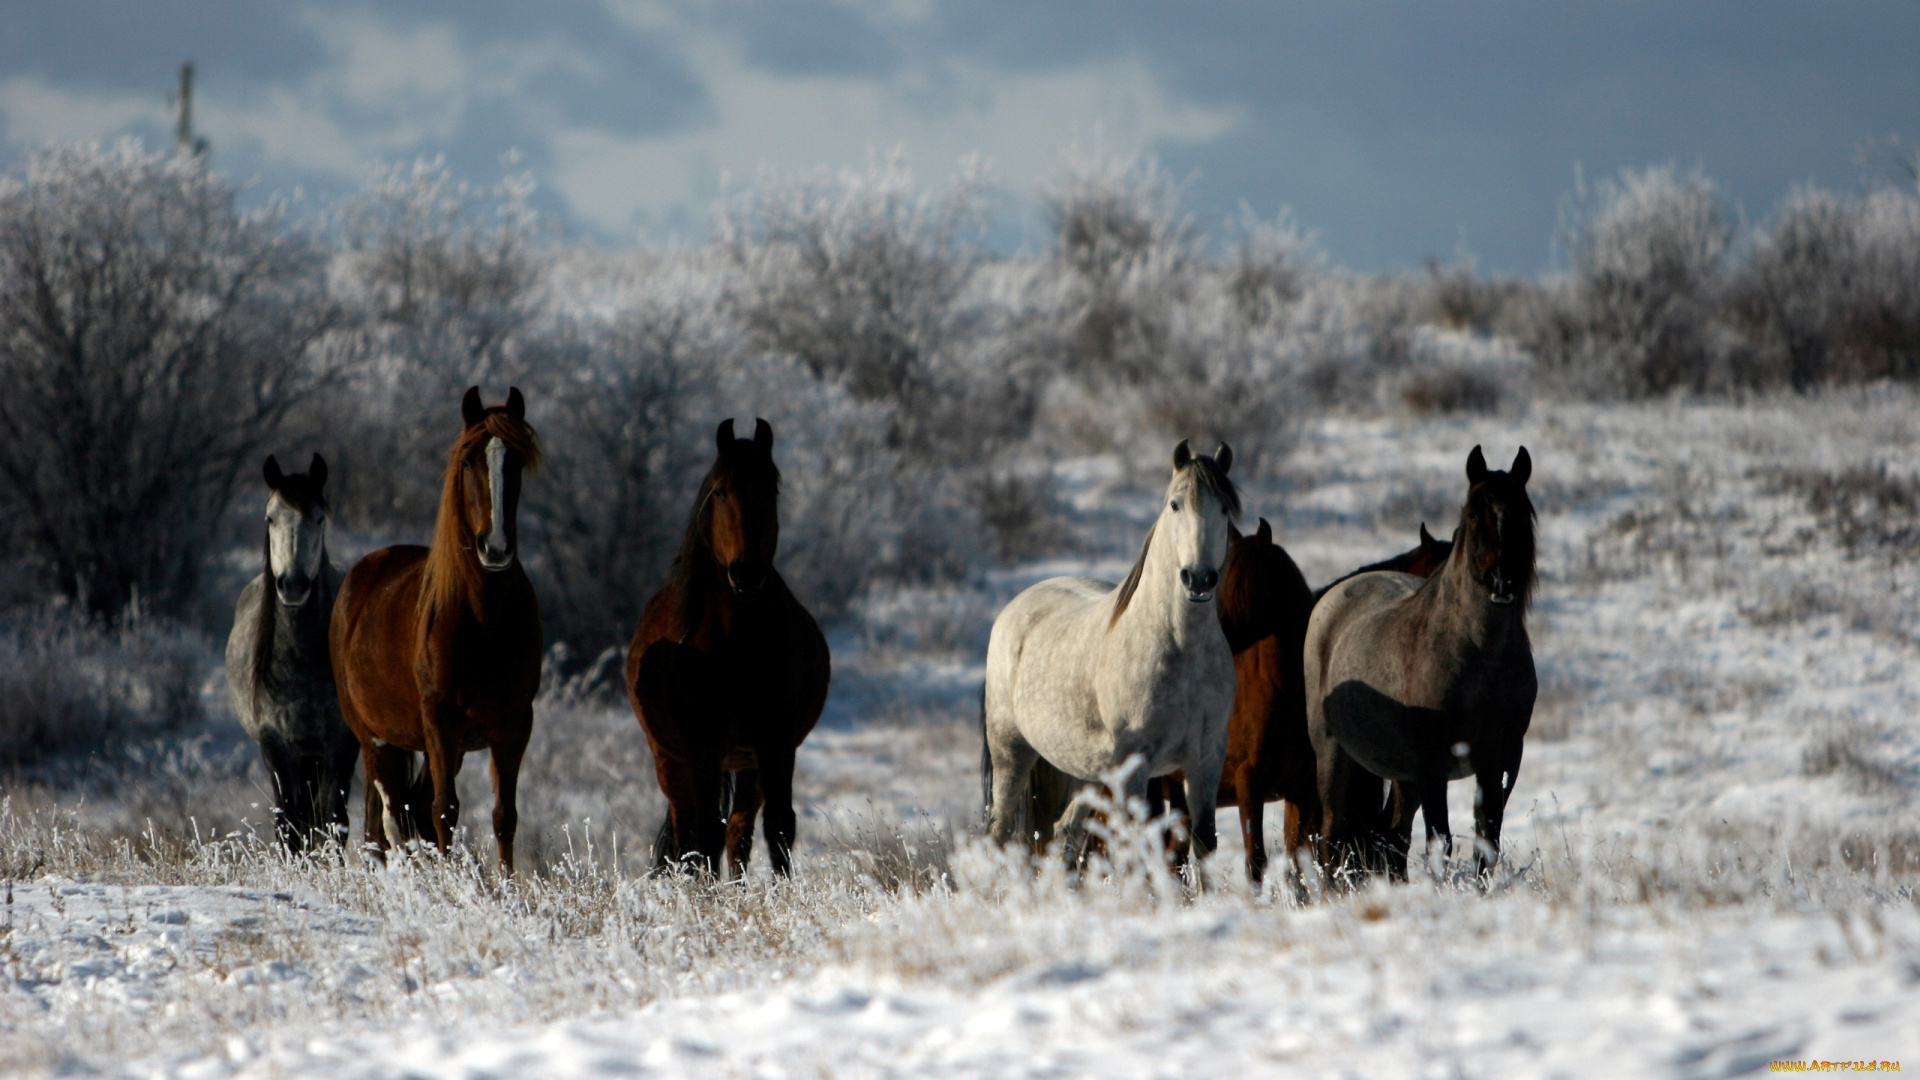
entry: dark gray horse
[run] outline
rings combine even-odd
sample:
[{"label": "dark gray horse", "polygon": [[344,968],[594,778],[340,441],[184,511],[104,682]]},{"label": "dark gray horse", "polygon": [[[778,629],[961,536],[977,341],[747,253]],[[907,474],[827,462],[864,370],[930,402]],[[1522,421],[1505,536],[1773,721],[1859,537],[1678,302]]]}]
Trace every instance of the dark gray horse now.
[{"label": "dark gray horse", "polygon": [[306,475],[282,473],[274,456],[266,458],[266,572],[250,581],[240,594],[226,651],[227,674],[233,706],[245,729],[258,743],[272,783],[277,836],[295,854],[331,839],[344,840],[347,826],[347,794],[360,746],[341,716],[329,652],[328,632],[338,581],[326,555],[325,461],[316,454]]},{"label": "dark gray horse", "polygon": [[1424,805],[1428,844],[1438,837],[1451,854],[1446,783],[1472,774],[1476,779],[1476,866],[1484,873],[1497,859],[1501,820],[1517,774],[1538,686],[1524,619],[1535,579],[1534,509],[1525,490],[1531,459],[1523,446],[1508,472],[1490,471],[1477,445],[1467,459],[1468,495],[1447,561],[1432,579],[1394,572],[1362,573],[1333,586],[1314,608],[1304,648],[1309,734],[1313,742],[1323,807],[1322,865],[1330,871],[1356,851],[1359,824],[1340,820],[1336,809],[1347,805],[1345,790],[1360,768],[1398,783],[1395,809],[1392,830],[1401,845],[1388,864],[1402,874],[1413,809]]}]

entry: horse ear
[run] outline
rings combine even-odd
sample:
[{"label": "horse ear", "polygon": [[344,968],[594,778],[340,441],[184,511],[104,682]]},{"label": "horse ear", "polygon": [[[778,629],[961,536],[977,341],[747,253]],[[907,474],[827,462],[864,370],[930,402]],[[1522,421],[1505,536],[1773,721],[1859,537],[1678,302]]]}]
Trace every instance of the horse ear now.
[{"label": "horse ear", "polygon": [[275,456],[269,455],[264,464],[263,475],[266,483],[271,490],[278,490],[283,480],[284,476]]},{"label": "horse ear", "polygon": [[720,423],[716,431],[716,449],[723,454],[731,450],[735,441],[733,418],[728,418]]},{"label": "horse ear", "polygon": [[1272,543],[1272,530],[1268,520],[1263,517],[1259,519],[1256,535],[1257,542],[1263,547]]},{"label": "horse ear", "polygon": [[1192,462],[1192,455],[1189,444],[1189,440],[1183,438],[1176,447],[1173,456],[1173,464],[1176,469],[1184,469]]},{"label": "horse ear", "polygon": [[525,415],[525,403],[521,392],[515,387],[510,387],[506,403],[506,410],[510,418],[516,421],[524,421]]},{"label": "horse ear", "polygon": [[1433,547],[1437,542],[1428,531],[1426,524],[1422,521],[1419,528],[1420,544],[1423,549]]},{"label": "horse ear", "polygon": [[477,386],[472,386],[466,392],[462,399],[462,415],[466,426],[471,427],[478,424],[484,419],[485,409]]},{"label": "horse ear", "polygon": [[1530,456],[1525,446],[1520,446],[1509,472],[1513,479],[1520,484],[1524,485],[1530,476],[1531,468]]},{"label": "horse ear", "polygon": [[1475,445],[1468,458],[1466,471],[1470,484],[1478,484],[1486,479],[1488,471],[1481,446]]},{"label": "horse ear", "polygon": [[324,488],[328,473],[327,465],[321,455],[315,453],[312,457],[309,468],[308,475],[315,488],[320,489]]},{"label": "horse ear", "polygon": [[1230,469],[1233,459],[1233,454],[1229,444],[1221,442],[1213,455],[1217,466],[1222,474],[1226,474]]},{"label": "horse ear", "polygon": [[757,417],[753,442],[755,447],[764,453],[770,455],[773,444],[773,432],[770,424],[763,419]]}]

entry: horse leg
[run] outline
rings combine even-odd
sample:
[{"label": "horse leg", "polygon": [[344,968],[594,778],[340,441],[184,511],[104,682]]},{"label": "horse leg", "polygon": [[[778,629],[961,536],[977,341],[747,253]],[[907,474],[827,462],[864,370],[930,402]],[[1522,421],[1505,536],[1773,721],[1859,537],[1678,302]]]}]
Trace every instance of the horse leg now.
[{"label": "horse leg", "polygon": [[[793,802],[793,775],[796,746],[772,745],[757,750],[758,774],[755,786],[756,797],[763,799],[762,826],[771,868],[776,875],[787,876],[791,871],[791,855],[797,832],[797,820]],[[751,840],[751,818],[749,814],[742,847],[750,852]],[[740,863],[743,874],[746,864],[744,857]]]},{"label": "horse leg", "polygon": [[[1149,817],[1157,817],[1161,812],[1170,811],[1179,817],[1178,833],[1170,834],[1168,842],[1169,864],[1176,869],[1183,868],[1189,859],[1191,851],[1191,825],[1192,817],[1184,779],[1178,782],[1170,775],[1154,778],[1149,782],[1148,809]],[[1154,793],[1157,788],[1165,807],[1154,806]]]},{"label": "horse leg", "polygon": [[1476,772],[1477,786],[1475,804],[1476,872],[1484,877],[1498,864],[1500,836],[1505,808],[1518,772],[1521,748],[1517,745],[1511,755],[1497,767],[1489,766]]},{"label": "horse leg", "polygon": [[1192,858],[1197,863],[1213,852],[1218,846],[1217,827],[1217,808],[1220,780],[1220,763],[1216,761],[1212,766],[1188,767],[1185,787],[1189,811],[1189,830]]},{"label": "horse leg", "polygon": [[443,853],[451,847],[459,809],[456,779],[463,755],[456,745],[447,740],[447,731],[458,730],[465,718],[451,701],[435,703],[426,710],[422,725],[425,744],[425,767],[432,786],[431,818],[436,845]]},{"label": "horse leg", "polygon": [[1408,854],[1411,848],[1412,819],[1421,804],[1417,787],[1410,782],[1395,781],[1392,785],[1390,818],[1387,827],[1385,860],[1390,879],[1401,882],[1407,881],[1408,865]]},{"label": "horse leg", "polygon": [[1418,784],[1418,795],[1426,825],[1425,830],[1426,848],[1429,858],[1435,838],[1440,840],[1443,857],[1450,858],[1452,851],[1452,841],[1448,819],[1447,794],[1448,773],[1451,763],[1445,750],[1435,753],[1429,753],[1422,764]]},{"label": "horse leg", "polygon": [[1264,831],[1265,789],[1258,781],[1257,762],[1250,756],[1239,769],[1232,782],[1239,810],[1240,828],[1244,846],[1246,867],[1249,883],[1257,889],[1263,880],[1268,861]]},{"label": "horse leg", "polygon": [[324,815],[329,831],[329,840],[343,849],[347,845],[349,825],[349,796],[356,761],[359,755],[358,742],[349,734],[345,739],[337,739],[329,752],[330,762],[327,791],[330,799]]},{"label": "horse leg", "polygon": [[[744,878],[747,872],[753,845],[753,828],[763,800],[758,768],[745,768],[729,774],[728,781],[732,795],[727,830],[726,849],[730,864],[729,877]],[[774,843],[770,835],[768,843],[770,850]]]},{"label": "horse leg", "polygon": [[367,843],[373,846],[382,862],[388,849],[410,838],[404,823],[407,819],[405,805],[399,800],[406,799],[410,780],[411,753],[401,747],[377,743],[364,749],[364,763],[367,776],[364,830]]},{"label": "horse leg", "polygon": [[1355,856],[1354,843],[1355,825],[1366,828],[1366,823],[1354,823],[1348,806],[1358,767],[1338,744],[1331,744],[1327,753],[1318,756],[1318,784],[1321,806],[1319,849],[1319,863],[1323,876],[1331,881]]},{"label": "horse leg", "polygon": [[989,739],[992,776],[992,801],[989,816],[989,835],[995,843],[1005,845],[1019,836],[1024,843],[1038,824],[1026,820],[1031,780],[1030,774],[1040,755],[1017,736],[1002,740]]},{"label": "horse leg", "polygon": [[514,870],[514,842],[517,831],[517,779],[524,752],[531,732],[532,718],[529,712],[522,722],[509,726],[509,737],[490,748],[489,765],[494,797],[492,820],[498,855],[502,867],[510,875]]},{"label": "horse leg", "polygon": [[296,758],[291,748],[275,733],[263,729],[258,744],[273,793],[273,813],[276,836],[289,854],[299,854],[303,848],[304,834],[296,823],[296,799],[300,790]]}]

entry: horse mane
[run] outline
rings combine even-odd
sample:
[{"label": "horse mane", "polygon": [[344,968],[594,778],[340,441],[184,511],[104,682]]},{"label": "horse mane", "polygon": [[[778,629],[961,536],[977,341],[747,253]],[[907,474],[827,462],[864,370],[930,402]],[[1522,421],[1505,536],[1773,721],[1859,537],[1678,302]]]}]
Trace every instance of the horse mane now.
[{"label": "horse mane", "polygon": [[752,480],[768,484],[776,499],[780,491],[782,474],[769,456],[764,464],[764,470],[743,466],[744,455],[717,453],[714,463],[702,481],[684,530],[680,547],[670,568],[665,588],[673,589],[678,599],[677,612],[683,632],[691,632],[704,609],[708,590],[719,569],[706,534],[712,495],[723,482],[735,487],[736,482]]},{"label": "horse mane", "polygon": [[[1507,548],[1516,550],[1524,555],[1527,571],[1518,586],[1522,611],[1529,610],[1538,577],[1535,528],[1537,512],[1523,485],[1513,484],[1519,495],[1518,503],[1526,512],[1507,524]],[[1485,480],[1472,486],[1462,510],[1452,556],[1469,558],[1483,546],[1484,539],[1480,534],[1477,518],[1472,511],[1476,499],[1493,498],[1488,488],[1496,476],[1506,483],[1512,484],[1506,472],[1493,472]],[[1509,498],[1508,510],[1515,508]]]},{"label": "horse mane", "polygon": [[[1258,617],[1262,614],[1273,615],[1264,609],[1257,596],[1260,562],[1269,556],[1270,542],[1262,546],[1255,537],[1246,537],[1230,526],[1228,553],[1222,567],[1220,584],[1216,599],[1221,624],[1235,652],[1266,635],[1259,633]],[[1238,568],[1230,573],[1230,567]]]},{"label": "horse mane", "polygon": [[[1169,491],[1176,495],[1190,496],[1203,487],[1228,513],[1230,531],[1233,523],[1241,514],[1241,500],[1237,487],[1211,455],[1195,454],[1185,466],[1177,467]],[[1151,525],[1141,545],[1139,556],[1118,589],[1114,609],[1109,622],[1109,628],[1116,624],[1127,609],[1140,583],[1155,529]]]},{"label": "horse mane", "polygon": [[477,558],[470,556],[476,540],[462,513],[459,477],[466,457],[496,436],[522,457],[525,472],[537,471],[542,459],[538,435],[526,421],[513,419],[502,406],[489,407],[480,421],[466,429],[449,451],[434,535],[425,561],[420,596],[421,626],[430,625],[433,616],[458,601],[466,585],[479,573]]}]

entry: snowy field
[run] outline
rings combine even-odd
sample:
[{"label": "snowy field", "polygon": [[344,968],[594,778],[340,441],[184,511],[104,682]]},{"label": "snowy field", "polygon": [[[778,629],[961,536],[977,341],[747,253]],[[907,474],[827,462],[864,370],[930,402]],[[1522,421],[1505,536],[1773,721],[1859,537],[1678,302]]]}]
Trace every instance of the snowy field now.
[{"label": "snowy field", "polygon": [[[660,804],[632,715],[590,678],[547,690],[523,787],[523,837],[541,869],[506,883],[469,858],[408,860],[389,870],[287,864],[261,842],[242,756],[177,766],[178,806],[206,808],[200,839],[132,797],[72,806],[42,791],[10,793],[1,825],[0,1073],[179,1077],[964,1076],[1197,1076],[1219,1071],[1308,1076],[1736,1076],[1791,1059],[1920,1061],[1920,723],[1920,397],[1882,389],[1714,406],[1539,403],[1494,417],[1329,419],[1307,425],[1287,462],[1245,493],[1314,583],[1411,546],[1421,520],[1445,537],[1465,493],[1464,457],[1477,442],[1498,467],[1523,443],[1533,454],[1542,582],[1530,621],[1543,690],[1508,820],[1504,870],[1486,895],[1437,866],[1406,885],[1292,900],[1246,889],[1232,824],[1194,897],[1146,858],[1150,829],[1125,829],[1111,866],[1075,882],[1051,864],[1037,874],[971,838],[978,814],[977,697],[986,630],[1000,602],[1037,577],[1068,571],[1123,572],[1158,497],[1109,460],[1058,463],[1077,555],[992,574],[976,584],[871,597],[856,622],[834,628],[836,697],[800,757],[801,847],[794,881],[704,885],[641,875]],[[463,820],[486,822],[485,770],[468,762]],[[1454,784],[1453,821],[1471,821],[1469,784]]]}]

